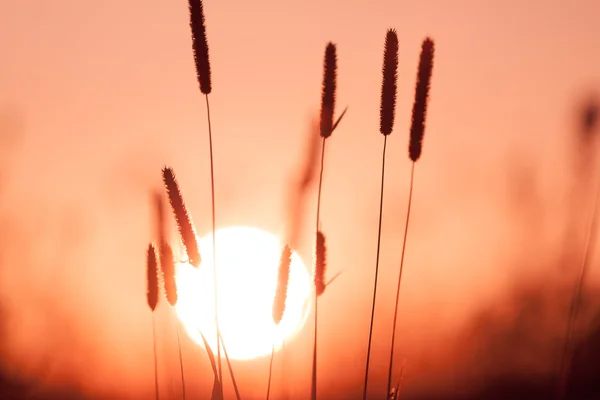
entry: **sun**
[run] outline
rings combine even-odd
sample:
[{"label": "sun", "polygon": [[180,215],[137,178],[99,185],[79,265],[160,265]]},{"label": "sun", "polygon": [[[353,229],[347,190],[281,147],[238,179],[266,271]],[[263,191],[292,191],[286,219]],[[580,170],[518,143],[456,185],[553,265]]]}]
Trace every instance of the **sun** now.
[{"label": "sun", "polygon": [[[271,354],[274,345],[277,350],[285,340],[289,339],[303,327],[308,315],[311,296],[310,275],[304,263],[298,254],[292,253],[286,309],[282,321],[276,326],[272,319],[272,307],[282,244],[277,237],[261,229],[246,227],[229,227],[217,230],[216,237],[219,324],[222,340],[229,357],[233,359],[251,359]],[[213,235],[209,234],[198,241],[202,260],[198,269],[186,263],[176,265],[176,281],[178,288],[178,298],[176,312],[191,338],[203,347],[201,332],[216,354],[216,339],[214,308],[214,278],[212,242]]]}]

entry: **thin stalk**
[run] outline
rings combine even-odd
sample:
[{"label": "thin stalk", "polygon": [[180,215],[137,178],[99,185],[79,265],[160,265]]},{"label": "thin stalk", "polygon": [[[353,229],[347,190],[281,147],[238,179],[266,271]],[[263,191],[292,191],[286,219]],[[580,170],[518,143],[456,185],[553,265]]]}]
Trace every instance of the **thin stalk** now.
[{"label": "thin stalk", "polygon": [[152,312],[152,322],[153,342],[154,364],[154,369],[155,391],[155,399],[158,400],[158,378],[157,359],[156,338],[155,316],[154,312],[153,314]]},{"label": "thin stalk", "polygon": [[313,357],[312,373],[311,394],[311,400],[316,400],[317,396],[317,325],[318,319],[317,315],[318,309],[318,297],[315,290],[315,321],[314,334]]},{"label": "thin stalk", "polygon": [[[312,374],[311,395],[311,400],[316,400],[317,396],[317,336],[318,314],[318,297],[315,286],[315,312],[314,335],[313,358]],[[316,220],[316,225],[315,232],[317,232],[319,228],[321,195],[322,184],[324,165],[326,138],[324,137],[322,141],[322,150],[320,164],[320,174],[318,188]]]},{"label": "thin stalk", "polygon": [[186,398],[184,373],[181,348],[179,331],[177,318],[176,318],[175,314],[175,310],[173,308],[173,315],[172,313],[174,324],[175,324],[178,349],[180,365],[181,378],[182,388],[182,396],[183,400]]},{"label": "thin stalk", "polygon": [[382,172],[380,198],[379,219],[378,229],[377,250],[376,256],[375,277],[373,295],[372,308],[369,333],[369,337],[365,370],[363,389],[363,400],[366,400],[367,392],[368,376],[372,337],[373,327],[375,308],[377,288],[380,248],[382,220],[384,184],[385,168],[385,159],[387,139],[387,135],[384,135],[384,140],[382,156]]},{"label": "thin stalk", "polygon": [[268,381],[268,385],[267,390],[266,400],[269,400],[270,394],[271,385],[272,371],[273,362],[274,354],[274,345],[275,347],[274,343],[272,346],[272,350],[269,367]]},{"label": "thin stalk", "polygon": [[222,337],[220,337],[221,343],[230,375],[236,397],[237,400],[241,400],[236,380],[234,374],[232,366],[226,350],[225,342],[224,342]]},{"label": "thin stalk", "polygon": [[209,137],[210,166],[211,180],[212,225],[212,243],[213,253],[214,285],[214,300],[215,322],[217,341],[217,354],[218,376],[221,387],[221,392],[223,392],[222,381],[222,374],[220,336],[218,313],[217,276],[216,251],[216,237],[215,200],[214,177],[213,147],[212,142],[212,134],[209,103],[208,94],[205,95],[206,101],[207,113]]},{"label": "thin stalk", "polygon": [[580,300],[582,294],[584,282],[589,265],[590,247],[596,242],[597,230],[597,221],[598,207],[600,196],[600,183],[596,190],[592,214],[591,213],[590,225],[584,250],[582,265],[576,283],[571,303],[567,328],[567,333],[561,363],[559,386],[558,398],[563,400],[566,396],[567,386],[571,367],[573,352],[573,330],[578,317]]},{"label": "thin stalk", "polygon": [[403,268],[409,222],[412,198],[414,176],[415,162],[412,162],[410,181],[410,185],[408,202],[405,226],[403,242],[401,255],[399,276],[398,280],[393,321],[391,346],[387,387],[387,392],[389,395],[391,388],[391,382],[393,367],[393,362],[395,338],[398,306],[399,301],[399,297]]}]

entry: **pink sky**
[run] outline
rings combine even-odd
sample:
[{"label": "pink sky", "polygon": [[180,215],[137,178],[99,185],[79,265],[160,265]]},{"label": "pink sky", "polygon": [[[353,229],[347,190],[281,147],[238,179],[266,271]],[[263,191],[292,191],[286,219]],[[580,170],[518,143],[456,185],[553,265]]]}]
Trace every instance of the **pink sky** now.
[{"label": "pink sky", "polygon": [[[521,155],[535,167],[548,207],[561,207],[565,193],[565,138],[573,129],[573,102],[588,91],[600,89],[600,2],[594,0],[518,1],[433,0],[415,1],[260,1],[206,0],[204,6],[213,75],[213,92],[210,97],[214,131],[217,225],[252,225],[281,234],[286,180],[300,159],[308,117],[319,108],[323,51],[328,40],[338,44],[338,111],[349,104],[349,111],[328,144],[321,219],[327,235],[330,272],[345,271],[321,304],[328,325],[321,330],[323,387],[341,394],[358,390],[362,380],[375,259],[382,137],[379,133],[379,104],[383,42],[387,28],[396,28],[399,39],[399,78],[395,130],[389,138],[378,312],[377,336],[372,367],[373,381],[381,383],[386,370],[391,307],[397,274],[409,177],[408,134],[420,44],[426,35],[435,39],[436,51],[423,155],[417,166],[413,210],[400,312],[400,330],[419,346],[429,350],[473,310],[472,304],[490,301],[511,283],[519,230],[507,205],[507,162]],[[0,270],[0,288],[12,311],[23,306],[13,326],[33,334],[13,335],[9,359],[35,359],[43,347],[30,324],[41,324],[33,292],[55,305],[87,340],[82,346],[98,377],[82,373],[84,385],[94,392],[120,388],[119,378],[144,391],[151,382],[147,369],[150,346],[131,347],[138,337],[148,338],[148,316],[144,307],[143,255],[149,235],[148,189],[160,183],[160,168],[166,163],[175,169],[200,234],[210,230],[210,191],[205,106],[195,78],[186,1],[128,0],[79,1],[75,0],[0,0],[0,107],[14,107],[24,118],[23,134],[2,167],[8,170],[1,207],[17,226],[10,236],[14,243],[6,259],[22,264],[18,272]],[[302,398],[311,373],[305,354],[311,334],[300,334],[289,357],[301,366],[288,395]],[[131,353],[128,359],[93,350],[96,343]],[[254,367],[241,363],[242,384],[252,386]],[[299,250],[308,261],[312,244],[306,239]],[[61,295],[48,291],[51,277]],[[197,370],[209,373],[208,364],[198,362]],[[75,369],[64,359],[57,369]],[[542,241],[544,247],[553,241],[552,231]],[[21,369],[34,373],[24,360]],[[337,379],[336,374],[343,370],[347,379]],[[68,374],[61,379],[82,379]],[[305,239],[313,227],[306,225]]]}]

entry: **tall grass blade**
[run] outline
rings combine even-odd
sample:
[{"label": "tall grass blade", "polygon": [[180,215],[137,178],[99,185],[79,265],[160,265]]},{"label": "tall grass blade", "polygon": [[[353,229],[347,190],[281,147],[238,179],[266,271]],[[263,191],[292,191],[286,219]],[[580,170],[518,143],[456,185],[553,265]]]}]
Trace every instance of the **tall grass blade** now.
[{"label": "tall grass blade", "polygon": [[221,346],[222,346],[228,368],[236,396],[236,400],[241,400],[240,396],[239,391],[233,370],[226,348],[225,343],[223,340],[221,333],[219,331]]},{"label": "tall grass blade", "polygon": [[394,123],[397,86],[398,44],[397,32],[393,29],[389,29],[386,34],[382,72],[382,85],[380,111],[380,131],[384,136],[382,160],[378,232],[374,284],[370,322],[368,343],[363,386],[363,400],[366,400],[368,387],[368,380],[372,338],[378,280],[383,210],[383,201],[385,174],[385,165],[387,138],[392,132]]},{"label": "tall grass blade", "polygon": [[158,383],[158,374],[157,357],[156,334],[156,328],[155,313],[152,313],[152,322],[153,344],[153,350],[154,372],[155,394],[155,400],[158,400],[159,396]]},{"label": "tall grass blade", "polygon": [[348,109],[348,106],[346,106],[343,111],[337,119],[333,125],[332,129],[332,133],[337,128],[338,124],[339,124],[346,113]]},{"label": "tall grass blade", "polygon": [[398,305],[404,262],[412,199],[415,164],[422,152],[422,142],[424,134],[426,117],[428,95],[433,66],[434,50],[434,43],[430,38],[426,38],[423,42],[418,69],[410,135],[409,148],[409,155],[412,162],[410,180],[409,196],[406,217],[397,288],[392,329],[392,334],[387,385],[387,393],[390,392],[393,369],[393,364]]},{"label": "tall grass blade", "polygon": [[214,354],[205,337],[199,329],[199,332],[203,341],[204,346],[208,356],[214,376],[214,382],[211,400],[221,400],[223,397],[222,388],[222,384],[219,380],[218,375],[218,370],[217,365]]},{"label": "tall grass blade", "polygon": [[173,320],[176,330],[176,334],[178,349],[179,359],[180,365],[180,369],[182,388],[182,396],[183,400],[185,400],[186,396],[184,372],[182,356],[180,337],[178,322],[175,314],[175,310],[173,308]]},{"label": "tall grass blade", "polygon": [[269,366],[268,381],[267,389],[266,400],[269,400],[270,396],[271,386],[272,376],[272,372],[274,353],[274,345],[273,343]]}]

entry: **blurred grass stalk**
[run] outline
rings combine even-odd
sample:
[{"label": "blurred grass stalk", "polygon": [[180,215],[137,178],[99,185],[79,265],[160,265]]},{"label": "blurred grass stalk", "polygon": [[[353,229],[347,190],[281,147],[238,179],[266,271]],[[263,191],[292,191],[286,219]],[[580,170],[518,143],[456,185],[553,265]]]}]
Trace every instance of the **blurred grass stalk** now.
[{"label": "blurred grass stalk", "polygon": [[[568,388],[568,384],[575,344],[574,333],[578,317],[581,299],[585,281],[589,267],[590,255],[594,253],[592,248],[597,240],[597,236],[598,210],[600,198],[600,182],[598,182],[592,205],[592,209],[586,233],[587,238],[583,252],[582,263],[575,285],[571,299],[566,331],[566,336],[561,359],[558,384],[558,400],[566,399]],[[581,134],[585,136],[591,136],[594,132],[597,124],[598,106],[593,99],[584,110],[581,121]]]}]

